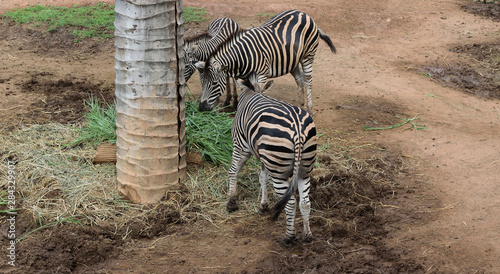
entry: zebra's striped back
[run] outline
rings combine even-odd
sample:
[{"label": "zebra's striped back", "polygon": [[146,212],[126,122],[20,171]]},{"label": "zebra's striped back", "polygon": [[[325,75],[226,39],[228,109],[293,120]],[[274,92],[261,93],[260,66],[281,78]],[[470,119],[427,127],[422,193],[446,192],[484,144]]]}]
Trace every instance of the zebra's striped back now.
[{"label": "zebra's striped back", "polygon": [[[262,163],[261,188],[265,188],[268,178],[272,179],[276,193],[282,198],[276,205],[274,215],[275,219],[284,208],[287,216],[287,230],[286,237],[289,241],[295,237],[294,219],[295,213],[295,202],[294,193],[299,190],[301,212],[303,213],[304,225],[304,231],[306,238],[312,237],[309,227],[308,219],[310,206],[309,199],[310,177],[316,155],[316,129],[311,116],[303,109],[267,96],[261,93],[252,91],[250,81],[246,80],[240,99],[232,127],[233,149],[233,155],[232,164],[229,172],[230,178],[230,203],[235,194],[237,175],[240,169],[251,154]],[[290,184],[287,180],[292,177]]]},{"label": "zebra's striped back", "polygon": [[231,35],[239,30],[238,24],[233,20],[226,17],[216,19],[210,23],[207,32],[185,40],[183,49],[184,53],[184,58],[185,68],[184,73],[185,81],[187,82],[196,70],[195,63],[199,61],[204,61],[209,57],[210,53],[216,49],[221,43],[228,39]]},{"label": "zebra's striped back", "polygon": [[[312,65],[320,38],[326,41],[332,51],[335,52],[335,48],[329,38],[322,32],[308,15],[300,11],[290,10],[277,15],[259,27],[235,33],[232,37],[218,47],[205,62],[200,62],[196,64],[198,68],[204,68],[203,74],[200,76],[203,90],[199,110],[211,110],[215,104],[217,98],[224,93],[226,85],[224,80],[227,74],[233,77],[245,79],[252,73],[258,74],[257,82],[261,84],[265,83],[267,79],[281,76],[290,73],[294,76],[300,89],[307,88],[309,93],[312,82]],[[308,102],[308,110],[313,104]]]},{"label": "zebra's striped back", "polygon": [[299,174],[307,174],[311,171],[316,149],[315,126],[311,116],[303,109],[259,93],[247,91],[247,94],[241,94],[237,112],[234,119],[232,133],[234,146],[249,151],[268,168],[272,178],[283,180],[290,178],[292,174],[294,163],[300,163]]}]

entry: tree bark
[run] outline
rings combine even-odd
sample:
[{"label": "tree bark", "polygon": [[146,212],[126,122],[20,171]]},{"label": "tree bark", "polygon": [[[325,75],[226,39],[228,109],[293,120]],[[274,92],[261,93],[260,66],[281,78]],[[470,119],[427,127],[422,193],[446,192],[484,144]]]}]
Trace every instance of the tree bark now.
[{"label": "tree bark", "polygon": [[[93,161],[94,164],[98,164],[107,163],[116,164],[117,160],[117,149],[116,144],[111,144],[106,142],[102,142],[104,143],[99,144],[96,151]],[[191,151],[186,153],[186,164],[201,165],[205,162],[204,161],[201,152],[195,152]]]},{"label": "tree bark", "polygon": [[184,84],[181,52],[183,29],[181,0],[116,0],[115,13],[115,58],[116,84],[117,165],[116,163],[118,189],[129,199],[135,202],[145,204],[158,202],[167,192],[179,188],[179,182],[184,180],[186,176],[185,129]]}]

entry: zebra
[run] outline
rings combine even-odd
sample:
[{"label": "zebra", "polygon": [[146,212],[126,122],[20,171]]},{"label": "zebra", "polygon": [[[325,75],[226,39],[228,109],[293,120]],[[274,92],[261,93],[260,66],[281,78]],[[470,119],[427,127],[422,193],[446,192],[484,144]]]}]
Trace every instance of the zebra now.
[{"label": "zebra", "polygon": [[207,31],[196,36],[184,40],[184,48],[183,46],[185,68],[184,73],[185,81],[187,82],[196,70],[196,66],[194,64],[198,61],[202,61],[206,60],[211,52],[215,50],[218,46],[234,33],[239,30],[238,24],[230,18],[224,17],[216,19],[210,23]]},{"label": "zebra", "polygon": [[226,76],[245,79],[255,71],[259,77],[255,80],[262,86],[270,78],[278,77],[290,73],[295,79],[298,89],[299,101],[302,107],[305,103],[304,88],[307,96],[307,110],[312,115],[312,98],[311,94],[312,78],[312,65],[320,38],[326,42],[332,52],[336,53],[336,49],[331,40],[324,32],[320,30],[311,18],[303,12],[295,10],[289,10],[275,16],[259,27],[239,31],[235,33],[210,54],[206,61],[200,61],[195,64],[198,69],[205,71],[199,76],[202,83],[202,96],[199,106],[200,111],[211,110],[214,106],[217,98],[224,93],[226,86]]},{"label": "zebra", "polygon": [[[234,33],[240,29],[238,24],[233,19],[226,17],[216,19],[210,23],[207,32],[198,35],[184,40],[183,55],[184,65],[185,63],[184,72],[184,78],[186,83],[197,69],[195,65],[196,62],[206,60],[211,52],[215,50],[219,44],[223,42]],[[234,99],[233,104],[236,108],[237,102],[236,84],[234,84],[233,89]],[[224,104],[228,106],[231,99],[231,92],[228,92],[228,96]],[[229,87],[229,76],[226,79]]]},{"label": "zebra", "polygon": [[[311,115],[303,109],[267,96],[260,92],[260,86],[251,82],[255,76],[250,76],[250,79],[237,81],[242,89],[237,109],[232,126],[232,135],[233,145],[232,162],[229,172],[230,187],[229,187],[227,208],[230,212],[238,209],[236,198],[237,193],[236,189],[238,172],[252,154],[261,162],[260,180],[262,195],[260,210],[263,211],[267,209],[267,182],[272,179],[275,190],[280,199],[273,208],[272,220],[276,220],[284,208],[286,213],[286,233],[281,243],[288,245],[295,239],[295,193],[298,188],[299,195],[299,205],[303,220],[304,230],[304,241],[312,241],[312,233],[309,225],[310,205],[309,197],[310,183],[310,176],[316,156],[316,129]],[[287,180],[292,177],[290,184]],[[269,81],[264,88],[268,87]]]}]

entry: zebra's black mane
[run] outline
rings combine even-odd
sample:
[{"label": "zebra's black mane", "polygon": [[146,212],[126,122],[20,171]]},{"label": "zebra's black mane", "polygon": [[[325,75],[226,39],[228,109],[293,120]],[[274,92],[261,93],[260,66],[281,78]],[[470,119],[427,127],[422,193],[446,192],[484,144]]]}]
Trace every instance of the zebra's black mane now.
[{"label": "zebra's black mane", "polygon": [[207,71],[210,64],[210,59],[214,56],[223,48],[227,45],[231,43],[235,40],[239,38],[245,33],[249,30],[240,28],[239,30],[233,33],[229,36],[221,43],[211,52],[209,53],[208,58],[207,58],[205,63],[204,72],[206,72]]},{"label": "zebra's black mane", "polygon": [[209,38],[207,39],[210,39],[211,38],[208,32],[206,30],[205,32],[189,37],[184,39],[184,42],[187,43],[195,42],[201,40]]}]

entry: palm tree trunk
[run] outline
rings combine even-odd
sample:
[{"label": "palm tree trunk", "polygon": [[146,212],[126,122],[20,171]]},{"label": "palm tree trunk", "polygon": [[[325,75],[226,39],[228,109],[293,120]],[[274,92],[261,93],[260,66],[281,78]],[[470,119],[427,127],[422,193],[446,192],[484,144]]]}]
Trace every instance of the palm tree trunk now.
[{"label": "palm tree trunk", "polygon": [[175,190],[186,177],[185,144],[185,114],[182,63],[180,58],[183,32],[181,0],[116,0],[115,13],[115,44],[116,48],[115,59],[116,83],[117,165],[116,163],[118,189],[130,200],[140,203],[154,203],[159,201],[167,191]]}]

